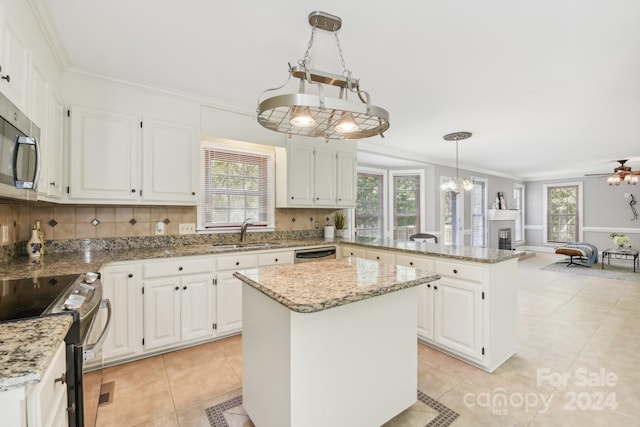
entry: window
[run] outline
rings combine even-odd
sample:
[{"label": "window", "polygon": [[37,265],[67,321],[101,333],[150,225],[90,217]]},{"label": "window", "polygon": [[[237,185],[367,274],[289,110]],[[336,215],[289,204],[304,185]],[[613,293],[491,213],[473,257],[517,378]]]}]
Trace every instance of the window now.
[{"label": "window", "polygon": [[581,199],[582,187],[581,183],[569,183],[560,185],[544,185],[546,195],[545,202],[546,218],[545,216],[546,241],[552,243],[558,243],[575,242],[581,240],[582,230],[581,224],[582,220],[580,214],[581,210]]},{"label": "window", "polygon": [[357,197],[355,213],[355,221],[356,235],[360,237],[384,238],[384,173],[358,171],[357,193]]},{"label": "window", "polygon": [[[203,195],[201,213],[201,223],[203,227],[210,228],[239,227],[246,218],[252,218],[254,226],[274,227],[274,192],[273,185],[268,184],[274,182],[273,172],[274,168],[273,153],[268,151],[240,149],[234,147],[241,144],[204,142],[202,147],[203,169]],[[245,144],[250,147],[254,144]]]},{"label": "window", "polygon": [[471,192],[471,212],[472,242],[472,246],[481,247],[486,247],[487,246],[487,179],[472,177],[472,181],[474,186]]},{"label": "window", "polygon": [[393,222],[392,226],[393,232],[393,238],[399,240],[408,240],[410,235],[420,232],[421,228],[421,187],[420,183],[421,179],[421,174],[404,174],[396,173],[392,175],[393,183]]},{"label": "window", "polygon": [[519,214],[515,221],[515,225],[514,238],[515,241],[525,241],[524,223],[525,214],[524,203],[524,186],[520,184],[513,184],[513,197],[515,205],[515,208],[519,210]]}]

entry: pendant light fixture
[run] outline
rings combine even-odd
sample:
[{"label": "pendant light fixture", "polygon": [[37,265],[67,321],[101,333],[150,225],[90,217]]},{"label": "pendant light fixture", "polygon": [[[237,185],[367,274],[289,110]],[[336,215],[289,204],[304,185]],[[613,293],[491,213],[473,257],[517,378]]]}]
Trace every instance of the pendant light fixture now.
[{"label": "pendant light fixture", "polygon": [[[310,136],[336,140],[365,138],[383,134],[389,127],[389,113],[382,108],[372,105],[368,93],[360,89],[359,80],[352,77],[350,72],[346,67],[338,35],[342,22],[340,17],[317,11],[309,14],[308,21],[312,28],[309,42],[304,57],[293,68],[289,63],[289,78],[285,84],[277,88],[269,89],[264,92],[279,91],[287,85],[292,76],[300,80],[297,93],[278,95],[262,100],[258,99],[257,118],[258,122],[267,129],[292,135]],[[341,76],[311,68],[310,52],[313,45],[316,29],[333,32],[343,69]],[[324,90],[336,90],[338,98],[328,96]],[[356,100],[347,99],[350,92]],[[314,93],[309,93],[311,88]]]},{"label": "pendant light fixture", "polygon": [[448,141],[455,141],[456,145],[456,171],[454,179],[441,185],[441,190],[446,191],[453,192],[457,194],[463,190],[465,191],[469,191],[473,189],[474,185],[469,179],[459,177],[458,160],[458,144],[460,140],[466,139],[472,136],[472,133],[468,132],[455,132],[457,133],[446,134],[443,138]]}]

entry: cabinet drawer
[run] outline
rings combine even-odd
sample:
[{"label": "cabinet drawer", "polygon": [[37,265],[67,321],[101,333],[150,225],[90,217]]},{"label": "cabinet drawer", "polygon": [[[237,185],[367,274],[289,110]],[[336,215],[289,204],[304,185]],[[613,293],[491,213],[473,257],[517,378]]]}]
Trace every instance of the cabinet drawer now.
[{"label": "cabinet drawer", "polygon": [[445,277],[457,278],[463,280],[479,282],[483,282],[485,269],[481,267],[466,264],[442,261],[435,261],[435,272]]},{"label": "cabinet drawer", "polygon": [[294,263],[294,251],[281,251],[283,252],[262,253],[258,255],[258,266],[282,265]]},{"label": "cabinet drawer", "polygon": [[218,257],[217,262],[217,266],[218,270],[228,270],[235,269],[233,270],[248,268],[255,268],[258,264],[258,254],[238,254],[238,255]]},{"label": "cabinet drawer", "polygon": [[66,355],[64,342],[58,348],[49,366],[45,372],[40,382],[30,387],[27,395],[28,419],[35,425],[41,425],[59,410],[56,406],[63,405],[66,409],[67,399],[62,396],[66,396],[66,382],[58,381],[54,380],[59,379],[66,373]]},{"label": "cabinet drawer", "polygon": [[353,256],[363,258],[365,258],[366,250],[363,248],[351,246],[344,246],[341,248],[342,256],[342,257],[346,257]]},{"label": "cabinet drawer", "polygon": [[413,267],[425,270],[434,271],[434,261],[423,257],[407,255],[397,254],[396,257],[396,264],[404,266]]},{"label": "cabinet drawer", "polygon": [[172,258],[161,262],[145,263],[143,266],[143,277],[146,278],[163,277],[175,275],[202,273],[213,273],[215,263],[212,259],[203,258],[199,259],[191,259],[187,258],[181,259]]},{"label": "cabinet drawer", "polygon": [[370,260],[379,261],[384,263],[395,264],[395,254],[391,252],[382,251],[366,249],[366,258]]}]

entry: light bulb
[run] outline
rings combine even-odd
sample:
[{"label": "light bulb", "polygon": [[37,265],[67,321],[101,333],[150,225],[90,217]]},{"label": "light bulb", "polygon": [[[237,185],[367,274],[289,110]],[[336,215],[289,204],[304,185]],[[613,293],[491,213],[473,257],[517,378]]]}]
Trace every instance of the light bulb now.
[{"label": "light bulb", "polygon": [[343,133],[346,133],[358,130],[359,128],[353,117],[351,113],[345,110],[341,115],[340,119],[339,119],[334,128],[335,131]]},{"label": "light bulb", "polygon": [[633,176],[628,184],[635,185],[639,182],[639,180],[638,176]]},{"label": "light bulb", "polygon": [[313,126],[317,123],[311,112],[309,107],[294,106],[292,109],[290,123],[295,126],[304,128]]},{"label": "light bulb", "polygon": [[463,178],[463,187],[465,191],[469,191],[473,189],[474,185],[471,181],[465,178],[464,180]]}]

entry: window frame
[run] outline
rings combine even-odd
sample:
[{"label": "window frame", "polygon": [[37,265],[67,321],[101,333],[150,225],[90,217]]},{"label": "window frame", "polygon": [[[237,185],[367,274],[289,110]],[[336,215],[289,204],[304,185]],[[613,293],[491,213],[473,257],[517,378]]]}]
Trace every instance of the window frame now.
[{"label": "window frame", "polygon": [[265,209],[266,213],[267,221],[248,227],[253,232],[258,231],[260,232],[275,231],[275,148],[251,143],[214,138],[201,139],[200,150],[200,195],[198,199],[197,212],[198,232],[215,233],[226,233],[237,232],[243,223],[227,223],[223,225],[211,227],[205,225],[205,195],[204,186],[208,175],[205,170],[206,157],[204,152],[211,149],[234,154],[252,156],[264,157],[266,160],[266,192],[267,200]]},{"label": "window frame", "polygon": [[578,199],[577,204],[577,225],[578,229],[576,235],[578,241],[583,241],[584,228],[583,223],[584,202],[583,195],[583,183],[578,181],[579,182],[563,182],[543,185],[543,195],[542,193],[543,201],[543,244],[553,246],[564,243],[568,243],[569,242],[551,241],[548,239],[549,235],[549,225],[548,223],[549,209],[548,205],[549,191],[555,188],[570,187],[578,187],[577,195]]},{"label": "window frame", "polygon": [[[488,180],[487,178],[471,176],[471,180],[474,184],[474,189],[471,190],[470,199],[470,207],[471,247],[488,247],[489,245],[488,238],[489,240],[488,221]],[[483,190],[482,199],[480,205],[482,210],[483,234],[483,241],[481,245],[476,245],[474,239],[474,217],[473,208],[475,200],[475,190],[480,182],[482,184]]]},{"label": "window frame", "polygon": [[419,198],[418,202],[419,216],[419,222],[417,230],[413,234],[422,232],[426,232],[426,216],[425,212],[426,208],[426,202],[425,173],[423,169],[405,169],[399,170],[396,169],[388,171],[388,186],[389,190],[388,195],[389,205],[388,228],[388,235],[385,236],[393,239],[395,235],[394,222],[396,215],[396,201],[393,199],[396,192],[395,188],[392,188],[392,183],[395,183],[395,176],[419,176],[419,188],[418,192]]},{"label": "window frame", "polygon": [[[526,199],[525,194],[525,185],[517,183],[513,183],[513,197],[516,209],[519,209],[520,230],[521,236],[518,236],[518,221],[516,221],[515,226],[513,240],[514,243],[523,243],[526,241],[525,220],[525,203]],[[520,193],[520,197],[517,196],[518,192]],[[522,237],[519,240],[518,237]]]},{"label": "window frame", "polygon": [[[442,233],[442,243],[444,244],[456,246],[463,246],[465,241],[464,236],[465,232],[464,227],[464,191],[457,194],[454,192],[440,191],[440,221]],[[457,220],[456,234],[454,233],[453,224],[450,232],[447,232],[445,221],[446,194],[451,192],[457,200],[456,205],[455,215],[453,215]],[[454,177],[446,176],[440,176],[439,188],[445,183],[451,181]],[[452,239],[457,235],[457,240]]]},{"label": "window frame", "polygon": [[354,234],[358,237],[357,231],[358,231],[356,218],[357,200],[357,183],[359,174],[379,175],[382,179],[382,217],[380,221],[382,232],[382,238],[386,237],[388,233],[387,227],[388,209],[387,197],[388,191],[388,172],[387,170],[368,167],[358,167],[356,175],[356,207],[350,209],[350,220],[351,224],[354,224]]}]

